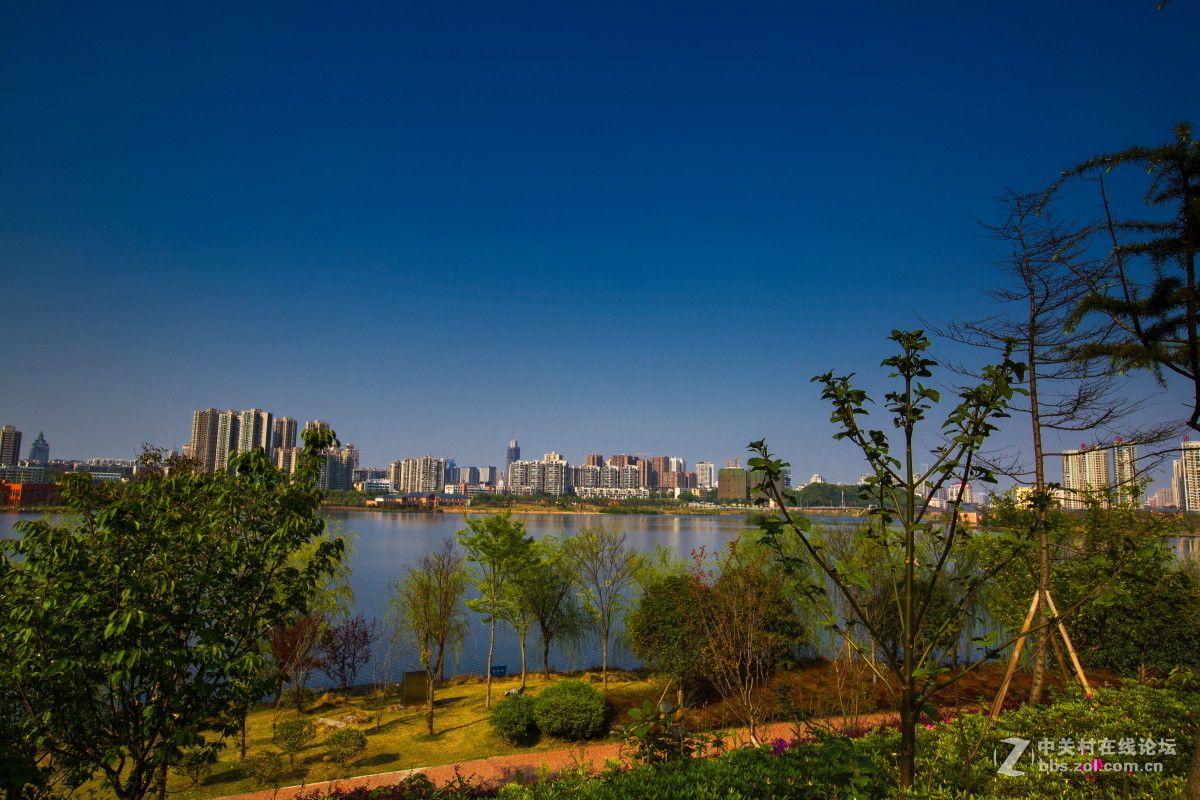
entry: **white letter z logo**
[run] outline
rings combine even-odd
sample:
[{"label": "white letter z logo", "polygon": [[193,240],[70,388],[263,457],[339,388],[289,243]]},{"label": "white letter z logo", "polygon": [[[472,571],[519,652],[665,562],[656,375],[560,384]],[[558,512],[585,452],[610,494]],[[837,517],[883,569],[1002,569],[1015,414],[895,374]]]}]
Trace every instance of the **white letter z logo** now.
[{"label": "white letter z logo", "polygon": [[998,773],[1003,775],[1016,777],[1024,775],[1024,772],[1013,768],[1024,752],[1030,743],[1030,740],[1016,737],[1012,737],[1001,740],[1002,743],[1013,745],[1013,748],[998,769]]}]

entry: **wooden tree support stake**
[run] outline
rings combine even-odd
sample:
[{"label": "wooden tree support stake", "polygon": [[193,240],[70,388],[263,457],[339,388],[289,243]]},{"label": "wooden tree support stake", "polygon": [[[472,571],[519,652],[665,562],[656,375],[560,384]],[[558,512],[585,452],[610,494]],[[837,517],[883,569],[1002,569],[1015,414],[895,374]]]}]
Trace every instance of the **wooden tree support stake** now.
[{"label": "wooden tree support stake", "polygon": [[[1035,591],[1034,597],[1017,639],[1005,675],[991,709],[990,716],[993,721],[999,717],[1012,678],[1015,672],[1024,644],[1040,605],[1042,592]],[[1045,594],[1045,604],[1056,621],[1048,634],[1057,651],[1057,641],[1052,638],[1055,631],[1061,636],[1075,672],[1086,693],[1091,694],[1091,689],[1072,643],[1048,590]]]}]

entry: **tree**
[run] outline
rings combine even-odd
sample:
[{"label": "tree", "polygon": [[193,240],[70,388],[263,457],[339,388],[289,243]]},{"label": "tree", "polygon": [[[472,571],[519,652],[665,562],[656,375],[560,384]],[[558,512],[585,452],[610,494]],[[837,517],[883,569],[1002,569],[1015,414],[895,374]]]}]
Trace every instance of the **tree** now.
[{"label": "tree", "polygon": [[11,689],[37,745],[58,763],[100,776],[120,800],[144,798],[168,766],[183,763],[185,750],[216,751],[222,737],[237,731],[237,718],[276,683],[261,649],[269,630],[303,617],[320,585],[333,571],[343,553],[342,541],[323,542],[302,569],[287,565],[292,554],[321,534],[320,494],[313,484],[321,461],[319,451],[334,440],[331,432],[308,433],[296,473],[289,476],[272,466],[261,450],[239,453],[232,460],[234,474],[148,469],[132,484],[92,484],[87,474],[64,475],[61,492],[71,514],[64,522],[34,521],[20,523],[21,539],[0,541],[0,683]]},{"label": "tree", "polygon": [[[883,667],[867,662],[890,681],[884,682],[901,716],[900,782],[905,789],[913,784],[916,749],[916,725],[920,713],[931,710],[928,699],[975,668],[980,662],[947,676],[936,661],[955,647],[980,587],[1011,561],[1022,542],[996,562],[966,576],[952,572],[960,543],[969,537],[960,520],[961,493],[950,502],[942,525],[926,520],[935,491],[954,482],[995,481],[991,471],[976,458],[1015,393],[1024,368],[1007,357],[982,371],[983,383],[959,390],[960,401],[941,426],[943,443],[931,449],[931,466],[918,471],[917,428],[940,398],[940,392],[924,384],[936,362],[924,356],[930,343],[922,332],[894,331],[891,337],[901,352],[881,362],[899,382],[898,389],[885,394],[885,407],[901,440],[896,447],[883,429],[864,428],[859,419],[868,414],[869,395],[849,382],[852,376],[836,376],[831,372],[812,379],[823,386],[822,397],[833,405],[832,421],[839,429],[834,438],[849,440],[861,450],[872,472],[862,490],[863,499],[883,499],[871,512],[873,523],[858,534],[883,548],[889,569],[888,584],[901,646],[895,657],[884,651]],[[806,568],[782,547],[782,539],[798,537],[810,562],[845,600],[850,620],[840,620],[827,608],[825,584],[817,581],[806,588],[807,597],[826,608],[826,623],[853,645],[848,629],[850,621],[865,628],[873,641],[885,640],[877,616],[864,606],[862,592],[872,590],[867,574],[831,557],[811,535],[809,521],[795,512],[795,495],[782,489],[782,469],[789,465],[773,457],[764,441],[752,442],[749,466],[765,476],[756,491],[776,501],[778,512],[758,520],[768,543],[780,544],[780,561]],[[923,623],[929,614],[945,614],[939,589],[952,597],[953,613],[931,634]]]},{"label": "tree", "polygon": [[[1096,176],[1104,211],[1101,223],[1092,229],[1105,234],[1112,261],[1104,280],[1093,283],[1090,294],[1077,306],[1077,320],[1096,313],[1108,315],[1123,334],[1116,342],[1091,344],[1078,349],[1080,358],[1107,357],[1117,369],[1138,368],[1152,370],[1161,382],[1164,369],[1192,383],[1192,406],[1186,425],[1200,432],[1200,288],[1197,284],[1196,258],[1200,243],[1200,141],[1194,140],[1190,124],[1180,123],[1175,127],[1173,140],[1155,147],[1133,147],[1085,160],[1064,172],[1063,181]],[[1120,221],[1113,215],[1102,176],[1114,168],[1131,165],[1144,168],[1151,177],[1144,199],[1147,206],[1168,208],[1169,219]],[[1183,797],[1200,799],[1200,738],[1198,734]],[[1149,262],[1150,272],[1136,272],[1139,263]]]},{"label": "tree", "polygon": [[[1092,437],[1095,447],[1111,447],[1120,433],[1129,445],[1161,442],[1177,433],[1175,424],[1120,431],[1117,426],[1145,405],[1123,395],[1124,383],[1102,360],[1075,356],[1082,346],[1111,343],[1115,327],[1109,319],[1092,318],[1087,324],[1070,324],[1080,301],[1097,281],[1096,264],[1088,258],[1085,233],[1061,221],[1046,192],[1024,193],[1008,191],[998,199],[1003,221],[984,227],[999,249],[993,261],[1005,284],[985,293],[1002,304],[999,312],[979,321],[952,321],[936,333],[952,340],[1001,352],[1012,346],[1025,363],[1027,396],[1014,398],[1009,409],[1027,416],[1033,454],[1031,464],[1018,459],[996,469],[1032,487],[1036,514],[1027,516],[1038,544],[1035,563],[1030,565],[1038,577],[1035,588],[1039,599],[1048,588],[1051,555],[1047,513],[1053,489],[1046,478],[1045,460],[1062,452],[1047,452],[1044,442],[1048,433],[1075,433]],[[1047,654],[1046,627],[1039,630],[1029,702],[1041,703]],[[1040,604],[1041,617],[1049,618],[1050,609]],[[1134,482],[1121,488],[1128,492],[1140,485]]]},{"label": "tree", "polygon": [[[1118,371],[1132,368],[1152,370],[1162,380],[1163,369],[1192,383],[1193,399],[1187,426],[1200,432],[1200,287],[1197,283],[1196,260],[1200,244],[1200,145],[1188,123],[1178,124],[1170,141],[1154,147],[1136,146],[1090,158],[1064,171],[1062,181],[1051,191],[1079,178],[1096,178],[1104,215],[1087,230],[1095,237],[1101,237],[1110,259],[1100,274],[1083,274],[1090,290],[1077,307],[1074,317],[1076,323],[1097,314],[1106,316],[1117,327],[1118,335],[1112,339],[1085,343],[1073,351],[1080,359],[1107,358]],[[1148,207],[1167,209],[1166,219],[1119,219],[1112,210],[1103,179],[1103,174],[1125,165],[1143,168],[1151,178],[1143,200]]]},{"label": "tree", "polygon": [[581,530],[567,542],[568,552],[586,613],[593,628],[601,639],[603,688],[607,693],[608,683],[607,672],[609,645],[614,629],[618,613],[626,599],[626,592],[633,585],[641,563],[640,555],[625,546],[625,533],[604,528],[591,528]]},{"label": "tree", "polygon": [[[534,560],[515,582],[517,601],[528,613],[538,630],[542,646],[544,677],[550,678],[549,653],[552,641],[556,639],[572,639],[580,633],[583,622],[580,609],[574,595],[575,577],[563,542],[556,537],[548,536],[534,542]],[[522,671],[524,685],[524,663]]]},{"label": "tree", "polygon": [[294,766],[294,757],[312,741],[316,738],[316,726],[312,720],[300,717],[283,720],[276,728],[274,734],[274,740],[279,746],[282,752],[288,756],[290,766]]},{"label": "tree", "polygon": [[678,699],[681,707],[687,690],[694,686],[702,673],[700,652],[697,646],[699,635],[698,608],[693,601],[694,581],[692,576],[684,574],[666,574],[653,579],[644,589],[635,607],[625,620],[631,651],[657,674],[665,676],[679,684]]},{"label": "tree", "polygon": [[283,700],[282,682],[286,680],[291,686],[290,694],[295,701],[297,712],[302,712],[305,694],[304,687],[314,670],[324,668],[324,664],[318,653],[318,645],[328,626],[324,615],[318,612],[305,615],[291,623],[277,626],[270,631],[269,646],[271,657],[280,680],[280,686],[277,703]]},{"label": "tree", "polygon": [[371,659],[372,648],[378,636],[378,626],[374,618],[370,623],[360,614],[327,626],[317,645],[317,655],[323,671],[344,691],[353,684],[359,672]]},{"label": "tree", "polygon": [[463,558],[452,540],[446,538],[438,549],[422,557],[415,566],[409,568],[396,586],[396,597],[392,600],[402,625],[409,633],[420,656],[420,663],[426,674],[427,734],[434,735],[434,689],[436,681],[442,677],[447,653],[461,644],[467,632],[462,602],[467,586],[467,575]]},{"label": "tree", "polygon": [[510,512],[467,520],[467,527],[455,533],[467,553],[467,560],[476,565],[473,581],[480,595],[477,599],[467,601],[468,609],[484,615],[483,622],[489,625],[489,648],[487,662],[486,707],[490,709],[496,622],[501,619],[510,619],[515,615],[517,603],[513,591],[513,580],[524,571],[533,559],[533,538],[527,535],[523,524],[512,520]]},{"label": "tree", "polygon": [[780,655],[801,636],[791,604],[785,596],[785,580],[781,573],[768,570],[762,560],[743,556],[734,541],[716,571],[704,569],[700,562],[691,578],[690,604],[698,611],[692,616],[693,646],[700,656],[700,663],[722,696],[730,701],[730,707],[748,728],[751,742],[759,745],[758,724],[775,700],[762,692]]}]

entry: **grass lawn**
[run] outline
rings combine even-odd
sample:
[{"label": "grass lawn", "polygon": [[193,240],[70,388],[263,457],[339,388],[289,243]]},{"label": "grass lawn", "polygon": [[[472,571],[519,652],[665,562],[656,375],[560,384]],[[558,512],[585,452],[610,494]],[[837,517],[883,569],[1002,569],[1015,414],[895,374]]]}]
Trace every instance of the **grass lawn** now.
[{"label": "grass lawn", "polygon": [[[546,737],[533,747],[519,748],[499,739],[488,723],[484,679],[473,676],[452,678],[436,690],[435,735],[426,734],[424,705],[401,707],[398,692],[381,697],[362,690],[348,694],[328,693],[304,709],[306,719],[346,721],[367,735],[367,748],[344,767],[326,758],[323,740],[332,729],[318,725],[318,736],[296,756],[294,765],[287,767],[280,786],[316,783],[351,777],[447,764],[511,754],[567,749],[574,744]],[[891,708],[883,684],[872,681],[861,666],[848,671],[832,662],[813,660],[794,670],[776,673],[767,692],[786,691],[793,703],[819,717],[864,714]],[[218,763],[197,784],[183,774],[171,773],[169,787],[172,798],[200,800],[268,789],[256,781],[238,757],[236,742],[229,739]],[[664,694],[660,679],[611,670],[608,699],[618,725],[630,721],[624,713],[648,700],[656,702]],[[991,702],[1003,671],[1003,664],[991,664],[962,682],[954,693],[936,700],[943,707]],[[297,715],[295,708],[278,709],[266,703],[253,711],[248,720],[247,755],[280,748],[273,740],[274,724]],[[689,701],[688,727],[698,730],[739,727],[739,720],[724,701],[711,697],[696,704]],[[591,681],[599,689],[599,672],[554,676],[548,681],[539,674],[530,673],[527,686],[532,695],[547,684],[570,676]],[[518,676],[493,681],[493,701],[500,700],[505,690],[519,686]],[[1026,693],[1029,677],[1019,672],[1009,697]],[[96,783],[84,788],[79,797],[106,797]],[[1093,672],[1093,679],[1113,677]]]},{"label": "grass lawn", "polygon": [[[367,749],[344,767],[325,759],[322,741],[329,731],[318,724],[318,737],[296,756],[281,785],[285,786],[465,761],[520,752],[558,750],[572,744],[544,737],[538,745],[520,749],[501,740],[487,723],[489,713],[485,706],[485,685],[480,678],[476,684],[457,677],[436,692],[434,736],[427,735],[424,706],[399,708],[400,697],[395,693],[382,698],[365,693],[340,694],[330,692],[305,709],[307,719],[338,719],[348,714],[360,720],[351,724],[367,734]],[[197,800],[266,789],[253,780],[244,764],[239,763],[236,742],[228,741],[220,760],[197,786],[184,776],[172,773],[169,788],[172,797]],[[272,704],[258,707],[248,718],[247,755],[267,749],[280,750],[272,741],[273,722],[296,716],[295,708],[277,711]],[[656,694],[656,685],[628,674],[610,672],[609,690],[620,689],[623,694]],[[518,676],[493,681],[493,702],[499,701],[504,691],[520,685]],[[531,693],[562,676],[553,676],[550,682],[540,675],[529,674],[527,684]],[[377,725],[376,713],[383,710]]]}]

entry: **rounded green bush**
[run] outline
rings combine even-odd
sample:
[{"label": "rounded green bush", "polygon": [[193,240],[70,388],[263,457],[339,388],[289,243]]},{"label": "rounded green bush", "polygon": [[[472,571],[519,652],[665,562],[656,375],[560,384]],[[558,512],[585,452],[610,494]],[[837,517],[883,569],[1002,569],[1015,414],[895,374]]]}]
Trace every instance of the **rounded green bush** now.
[{"label": "rounded green bush", "polygon": [[354,728],[346,727],[334,731],[327,736],[324,741],[325,749],[330,758],[343,766],[351,759],[363,751],[367,744],[367,736],[361,731]]},{"label": "rounded green bush", "polygon": [[543,690],[534,701],[533,712],[534,718],[542,734],[566,740],[578,740],[598,737],[604,733],[606,728],[607,706],[602,696],[591,686],[581,681],[569,680],[559,682]]},{"label": "rounded green bush", "polygon": [[294,756],[316,737],[316,729],[313,721],[305,718],[291,718],[280,721],[275,731],[274,740],[283,752],[289,756],[290,762],[294,765]]},{"label": "rounded green bush", "polygon": [[493,729],[504,739],[519,746],[527,746],[536,743],[538,736],[538,727],[534,717],[534,700],[520,695],[505,697],[493,707],[489,721]]}]

